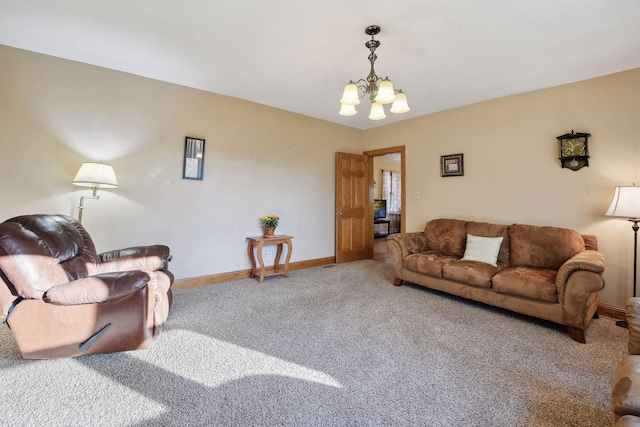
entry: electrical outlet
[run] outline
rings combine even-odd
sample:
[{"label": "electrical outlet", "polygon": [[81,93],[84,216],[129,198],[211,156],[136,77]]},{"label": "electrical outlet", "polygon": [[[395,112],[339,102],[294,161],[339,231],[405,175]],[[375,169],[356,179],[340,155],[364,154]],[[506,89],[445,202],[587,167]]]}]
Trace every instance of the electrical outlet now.
[{"label": "electrical outlet", "polygon": [[273,258],[273,253],[270,251],[269,251],[265,253],[266,260],[272,260]]}]

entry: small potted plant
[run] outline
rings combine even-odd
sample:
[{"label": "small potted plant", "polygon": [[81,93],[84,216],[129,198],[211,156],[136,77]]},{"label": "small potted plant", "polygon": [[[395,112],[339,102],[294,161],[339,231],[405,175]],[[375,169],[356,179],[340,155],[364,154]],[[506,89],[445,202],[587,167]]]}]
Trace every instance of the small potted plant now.
[{"label": "small potted plant", "polygon": [[272,215],[267,215],[262,217],[261,220],[262,224],[266,230],[266,235],[269,236],[273,236],[275,232],[275,228],[278,226],[279,221],[279,217],[274,214],[270,214]]}]

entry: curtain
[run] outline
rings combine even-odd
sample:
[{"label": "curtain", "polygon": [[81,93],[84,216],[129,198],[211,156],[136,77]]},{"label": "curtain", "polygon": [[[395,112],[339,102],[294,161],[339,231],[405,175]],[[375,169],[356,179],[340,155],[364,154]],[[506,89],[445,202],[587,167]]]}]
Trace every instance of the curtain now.
[{"label": "curtain", "polygon": [[401,176],[400,172],[386,170],[382,170],[382,191],[381,195],[382,199],[387,200],[387,214],[401,214]]}]

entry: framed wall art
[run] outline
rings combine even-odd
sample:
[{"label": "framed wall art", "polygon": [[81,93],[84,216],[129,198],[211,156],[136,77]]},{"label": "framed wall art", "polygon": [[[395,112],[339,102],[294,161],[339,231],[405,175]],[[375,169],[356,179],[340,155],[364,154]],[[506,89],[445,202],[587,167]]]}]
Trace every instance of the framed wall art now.
[{"label": "framed wall art", "polygon": [[183,169],[183,179],[203,180],[203,166],[204,160],[205,140],[191,137],[185,137],[185,145]]},{"label": "framed wall art", "polygon": [[463,153],[458,154],[446,155],[441,156],[441,177],[458,176],[464,176]]}]

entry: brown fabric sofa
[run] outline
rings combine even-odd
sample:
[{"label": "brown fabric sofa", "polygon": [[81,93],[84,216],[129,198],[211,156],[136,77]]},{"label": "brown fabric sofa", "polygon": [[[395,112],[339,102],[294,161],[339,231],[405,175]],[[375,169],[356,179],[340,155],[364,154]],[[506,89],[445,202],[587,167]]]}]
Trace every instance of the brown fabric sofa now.
[{"label": "brown fabric sofa", "polygon": [[167,269],[170,256],[169,248],[163,245],[141,246],[97,254],[92,240],[82,225],[70,217],[61,215],[25,215],[8,220],[0,224],[0,305],[7,325],[11,328],[23,358],[53,358],[141,349],[147,348],[167,319],[171,304],[173,276]]},{"label": "brown fabric sofa", "polygon": [[[567,326],[571,338],[581,343],[585,342],[584,330],[596,313],[599,301],[599,292],[604,286],[603,273],[606,259],[597,250],[597,237],[589,235],[584,235],[569,229],[516,224],[502,225],[450,219],[437,219],[427,222],[424,232],[393,234],[387,238],[387,245],[393,257],[394,271],[394,285],[398,286],[405,281]],[[471,253],[478,253],[478,247],[474,244],[480,240],[493,242],[495,263],[467,259],[474,259]],[[466,248],[468,239],[473,239],[474,247]]]},{"label": "brown fabric sofa", "polygon": [[628,345],[629,355],[624,358],[618,366],[615,377],[612,393],[612,410],[616,427],[629,426],[640,426],[640,297],[628,298],[626,306],[626,318],[629,330]]}]

